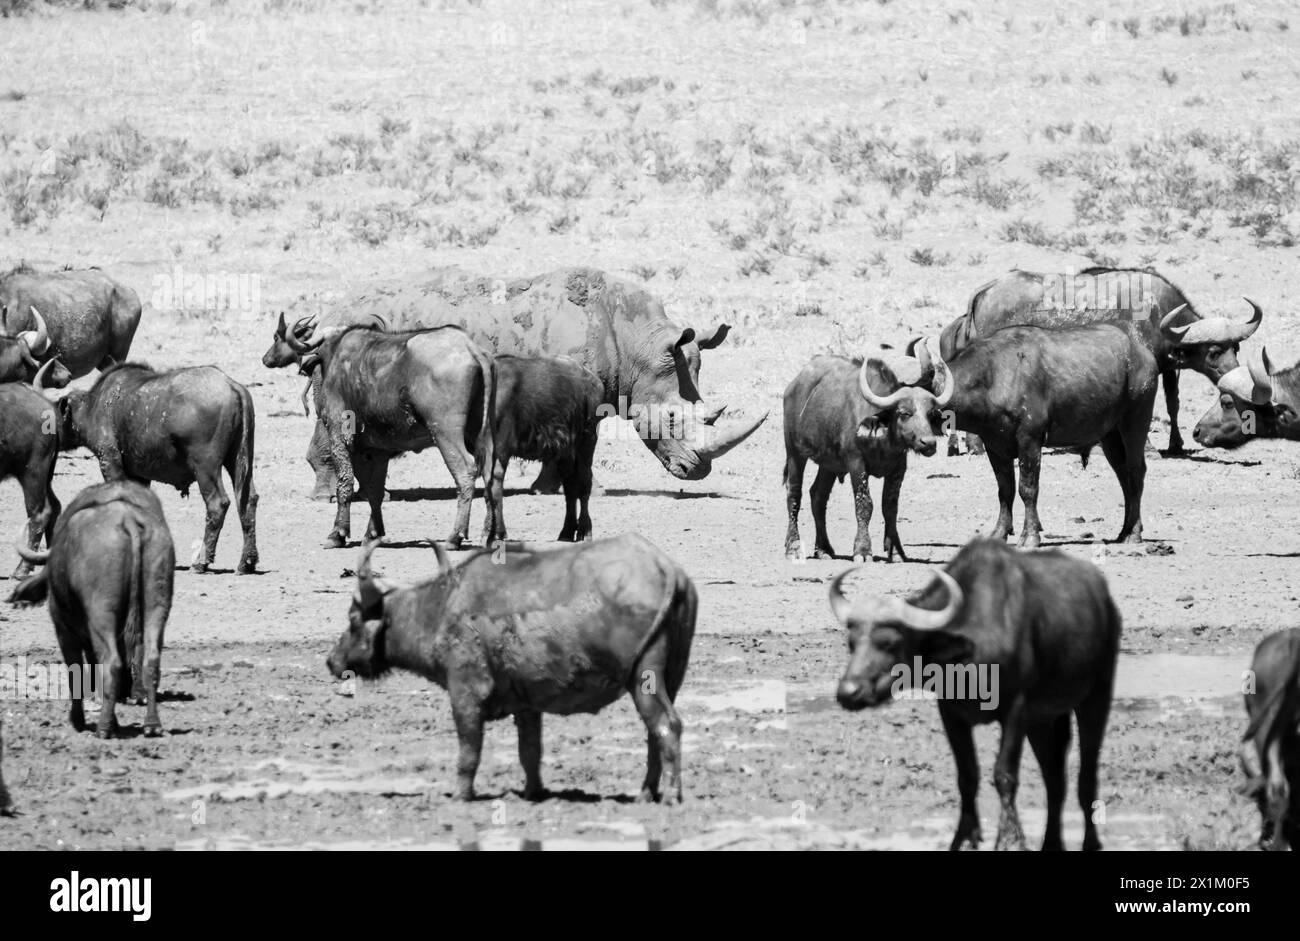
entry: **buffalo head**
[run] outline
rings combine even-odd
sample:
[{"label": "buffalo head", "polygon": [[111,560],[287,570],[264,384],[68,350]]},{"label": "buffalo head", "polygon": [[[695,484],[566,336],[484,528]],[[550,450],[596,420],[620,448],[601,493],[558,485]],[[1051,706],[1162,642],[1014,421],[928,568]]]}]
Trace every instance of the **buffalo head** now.
[{"label": "buffalo head", "polygon": [[[1225,317],[1197,318],[1186,303],[1171,311],[1161,319],[1160,330],[1165,340],[1169,354],[1178,368],[1190,369],[1205,375],[1216,382],[1224,375],[1238,367],[1237,354],[1241,342],[1253,335],[1262,321],[1263,313],[1261,308],[1248,298],[1243,298],[1252,309],[1251,315],[1244,321],[1233,321]],[[1174,323],[1183,317],[1184,311],[1193,314],[1190,322],[1179,324]]]},{"label": "buffalo head", "polygon": [[[35,328],[12,333],[9,328],[8,308],[0,309],[0,382],[7,381],[31,382],[41,368],[41,358],[50,353],[51,343],[46,323],[36,308],[31,307],[31,318]],[[46,376],[43,384],[52,387],[63,387],[72,379],[69,371],[59,362]]]},{"label": "buffalo head", "polygon": [[942,432],[943,416],[941,406],[933,394],[917,385],[922,379],[924,371],[919,360],[911,356],[901,356],[883,351],[864,360],[859,377],[859,390],[863,397],[877,412],[863,422],[858,431],[859,438],[869,438],[882,431],[907,448],[927,457],[936,454],[938,437]]},{"label": "buffalo head", "polygon": [[1219,401],[1210,407],[1199,420],[1194,430],[1194,439],[1204,447],[1236,448],[1255,438],[1277,438],[1300,439],[1300,415],[1297,411],[1296,392],[1291,374],[1293,369],[1275,371],[1265,349],[1261,347],[1258,353],[1247,358],[1247,362],[1226,374],[1218,381]]},{"label": "buffalo head", "polygon": [[311,336],[316,322],[312,317],[299,318],[290,330],[287,326],[284,314],[281,311],[271,345],[264,354],[262,359],[263,365],[269,368],[279,368],[291,365],[298,361],[300,355],[287,339],[291,335],[301,341]]},{"label": "buffalo head", "polygon": [[849,632],[849,662],[837,688],[837,700],[844,709],[855,710],[879,705],[892,699],[896,679],[894,667],[908,663],[924,653],[928,659],[954,659],[970,651],[970,643],[966,638],[946,632],[961,611],[964,601],[962,589],[954,579],[942,570],[934,570],[936,581],[928,592],[929,596],[942,595],[943,603],[939,609],[925,608],[893,596],[876,596],[854,602],[846,600],[840,584],[854,569],[849,569],[834,578],[829,589],[829,601],[832,613]]},{"label": "buffalo head", "polygon": [[701,350],[711,350],[723,342],[731,327],[723,323],[708,334],[699,335],[689,326],[677,334],[664,331],[655,345],[640,351],[635,373],[628,384],[632,409],[640,414],[622,415],[638,423],[641,438],[667,470],[677,478],[687,480],[702,480],[711,472],[712,461],[725,454],[749,437],[766,419],[767,413],[752,421],[720,429],[714,425],[726,406],[707,408],[702,401],[698,389]]},{"label": "buffalo head", "polygon": [[399,586],[394,582],[373,574],[369,558],[381,541],[373,540],[364,545],[356,571],[357,581],[348,615],[349,624],[326,661],[333,677],[342,678],[348,673],[364,678],[373,678],[385,674],[391,668],[385,655],[384,632],[386,622],[385,601],[387,596]]}]

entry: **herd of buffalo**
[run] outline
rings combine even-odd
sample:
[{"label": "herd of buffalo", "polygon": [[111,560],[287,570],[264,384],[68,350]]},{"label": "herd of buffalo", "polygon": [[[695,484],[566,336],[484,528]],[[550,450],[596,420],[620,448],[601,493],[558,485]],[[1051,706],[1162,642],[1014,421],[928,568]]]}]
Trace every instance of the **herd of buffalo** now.
[{"label": "herd of buffalo", "polygon": [[[307,457],[316,477],[313,498],[336,502],[326,548],[348,546],[354,493],[370,506],[347,628],[327,661],[334,677],[371,677],[402,668],[446,688],[459,740],[457,797],[472,799],[485,721],[514,717],[527,798],[541,796],[541,715],[596,712],[628,692],[648,730],[644,799],[681,800],[681,721],[674,707],[695,634],[696,590],[684,570],[643,538],[629,534],[592,541],[592,463],[600,420],[623,417],[672,476],[697,481],[767,418],[722,421],[726,406],[707,407],[698,388],[701,355],[725,341],[730,327],[680,327],[646,289],[591,268],[562,269],[531,278],[495,279],[444,267],[400,282],[376,284],[292,324],[281,313],[263,365],[304,373],[317,418]],[[1203,447],[1235,447],[1254,437],[1300,438],[1300,370],[1274,370],[1264,350],[1237,358],[1264,316],[1253,302],[1247,317],[1201,316],[1177,287],[1152,270],[1091,268],[1063,278],[1015,270],[976,289],[964,313],[939,333],[852,357],[816,356],[788,385],[783,402],[789,557],[835,558],[824,519],[832,485],[849,475],[857,524],[852,559],[871,561],[869,477],[883,477],[884,560],[907,559],[896,521],[908,456],[966,445],[986,454],[997,481],[998,520],[911,597],[846,598],[842,571],[830,584],[830,610],[848,632],[850,657],[836,695],[845,710],[876,706],[893,697],[900,665],[994,670],[999,686],[995,709],[971,696],[938,696],[941,719],[956,762],[961,808],[953,849],[978,846],[976,725],[997,720],[1002,730],[993,779],[1002,805],[996,847],[1024,848],[1014,797],[1026,738],[1043,772],[1048,804],[1044,849],[1060,849],[1072,712],[1077,719],[1085,850],[1101,847],[1092,812],[1120,642],[1121,616],[1097,567],[1056,550],[1017,551],[1008,545],[1017,490],[1024,507],[1019,547],[1039,549],[1039,469],[1044,446],[1088,453],[1099,444],[1125,499],[1119,542],[1141,542],[1145,452],[1159,379],[1170,419],[1169,451],[1180,452],[1178,372],[1190,368],[1217,384],[1220,400],[1195,426]],[[162,733],[155,697],[176,561],[170,532],[150,482],[200,490],[206,514],[204,539],[190,563],[200,574],[211,566],[232,495],[244,538],[237,572],[257,568],[254,405],[248,391],[212,365],[159,371],[128,359],[142,311],[137,294],[99,270],[37,272],[22,267],[0,278],[0,476],[21,482],[28,522],[11,603],[47,603],[65,663],[102,671],[97,735],[113,735],[117,702],[146,703],[145,733]],[[1242,761],[1262,818],[1261,846],[1280,849],[1300,843],[1300,628],[1269,635],[1255,651]],[[435,446],[456,483],[457,510],[446,546],[466,544],[477,480],[485,501],[482,547],[455,565],[436,542],[437,577],[402,587],[372,572],[369,556],[385,533],[382,504],[390,459]],[[503,478],[512,456],[542,463],[534,491],[565,495],[559,548],[506,542]],[[51,487],[58,452],[85,447],[98,459],[104,478],[62,508]],[[805,468],[813,460],[814,543],[806,552],[798,528]],[[83,700],[74,697],[70,720],[83,729]],[[88,389],[62,388],[97,369]],[[11,803],[0,777],[0,811]]]}]

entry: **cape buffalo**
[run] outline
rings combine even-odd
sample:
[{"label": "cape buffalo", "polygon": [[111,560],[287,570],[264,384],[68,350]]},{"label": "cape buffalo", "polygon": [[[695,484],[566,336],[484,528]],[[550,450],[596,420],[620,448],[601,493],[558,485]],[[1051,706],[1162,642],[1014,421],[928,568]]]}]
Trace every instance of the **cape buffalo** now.
[{"label": "cape buffalo", "polygon": [[981,436],[998,483],[999,516],[990,536],[1003,539],[1013,531],[1012,506],[1016,489],[1016,460],[1020,474],[1019,491],[1026,512],[1020,546],[1036,549],[1042,538],[1037,506],[1041,452],[1044,445],[1087,451],[1098,442],[1117,477],[1125,499],[1125,515],[1118,542],[1142,541],[1141,501],[1146,473],[1145,449],[1159,368],[1135,323],[1105,323],[1055,329],[1025,326],[1008,327],[969,344],[947,363],[926,343],[916,348],[936,384],[944,383],[936,404],[952,414],[956,428]]},{"label": "cape buffalo", "polygon": [[485,530],[485,541],[507,538],[504,520],[504,479],[511,457],[548,462],[556,467],[561,476],[566,508],[564,522],[558,538],[561,542],[591,540],[592,525],[588,510],[602,394],[599,378],[575,362],[557,359],[500,355],[495,357],[496,375],[494,429],[495,461],[489,475],[485,473],[485,487],[490,484],[493,494]]},{"label": "cape buffalo", "polygon": [[850,476],[857,526],[852,555],[858,562],[872,559],[868,527],[873,509],[867,477],[883,477],[882,501],[885,520],[884,558],[907,558],[897,531],[898,500],[907,465],[908,450],[929,456],[935,454],[942,417],[930,393],[904,384],[903,379],[918,380],[917,360],[883,352],[866,360],[824,355],[815,357],[788,386],[784,394],[785,483],[789,521],[785,544],[786,557],[796,559],[802,556],[798,522],[805,465],[811,458],[819,467],[810,494],[816,534],[813,557],[834,558],[827,534],[825,516],[829,495],[837,479]]},{"label": "cape buffalo", "polygon": [[[117,727],[114,706],[128,695],[128,680],[134,683],[133,698],[146,700],[145,735],[159,735],[162,730],[156,706],[164,628],[171,607],[175,559],[171,536],[157,497],[145,487],[131,481],[119,480],[87,487],[71,502],[56,524],[48,553],[24,553],[28,560],[46,565],[41,571],[22,582],[10,596],[10,603],[31,604],[47,600],[60,648],[68,668],[80,670],[83,665],[102,669],[101,708],[95,734],[108,739]],[[84,729],[83,697],[72,698],[70,720],[77,732]]]},{"label": "cape buffalo", "polygon": [[976,339],[1010,325],[1033,325],[1047,327],[1075,326],[1104,322],[1130,322],[1139,325],[1141,338],[1154,355],[1163,382],[1170,423],[1169,452],[1180,453],[1184,448],[1178,425],[1178,370],[1191,369],[1215,381],[1237,366],[1238,345],[1254,333],[1263,318],[1260,307],[1247,299],[1253,315],[1242,323],[1222,317],[1202,318],[1178,288],[1154,270],[1089,267],[1070,277],[1014,270],[981,286],[972,295],[964,315],[951,322],[940,334],[939,353],[947,361]]},{"label": "cape buffalo", "polygon": [[[381,509],[388,464],[393,456],[437,446],[456,484],[458,495],[456,521],[447,542],[456,548],[467,538],[475,480],[481,470],[489,476],[494,463],[492,409],[495,393],[494,361],[457,326],[444,327],[391,334],[360,326],[305,342],[292,338],[298,352],[308,357],[322,377],[316,408],[330,439],[334,466],[339,468],[336,521],[324,544],[326,548],[342,548],[350,536],[350,508],[355,473],[357,488],[371,506],[366,541],[382,537],[385,533]],[[485,486],[489,524],[495,516],[493,488]]]},{"label": "cape buffalo", "polygon": [[1250,723],[1243,738],[1242,763],[1248,779],[1244,792],[1255,799],[1261,815],[1260,848],[1279,850],[1300,848],[1300,629],[1290,628],[1270,635],[1260,642],[1255,651],[1251,669],[1255,688],[1244,696]]},{"label": "cape buffalo", "polygon": [[39,310],[48,323],[51,357],[57,357],[73,379],[126,360],[141,316],[141,304],[135,292],[98,269],[37,272],[21,267],[0,278],[0,308],[7,333],[37,329],[33,310]]},{"label": "cape buffalo", "polygon": [[379,677],[395,668],[417,673],[447,689],[459,740],[457,798],[472,801],[485,721],[514,716],[527,800],[545,795],[540,774],[542,714],[596,713],[628,692],[647,729],[647,769],[641,799],[657,800],[663,766],[669,774],[664,803],[681,802],[681,721],[673,705],[687,668],[697,609],[696,588],[678,565],[639,535],[625,535],[539,552],[513,543],[502,559],[493,551],[478,551],[454,569],[435,543],[440,572],[433,580],[405,588],[371,574],[371,542],[362,553],[347,628],[327,660],[333,676]]},{"label": "cape buffalo", "polygon": [[[17,478],[21,486],[27,515],[27,544],[32,551],[38,549],[42,538],[47,540],[60,512],[60,504],[52,489],[52,479],[59,449],[59,428],[55,406],[41,392],[42,382],[57,364],[51,359],[40,367],[30,386],[15,382],[0,383],[0,479]],[[30,563],[22,559],[12,575],[21,579],[33,569]]]},{"label": "cape buffalo", "polygon": [[1237,448],[1253,438],[1277,438],[1300,440],[1300,368],[1296,365],[1276,370],[1263,346],[1257,352],[1246,357],[1246,363],[1219,379],[1219,399],[1200,418],[1194,430],[1194,439],[1204,447]]},{"label": "cape buffalo", "polygon": [[1015,806],[1022,746],[1027,737],[1043,773],[1048,805],[1043,850],[1062,850],[1061,817],[1067,785],[1066,766],[1071,734],[1070,712],[1077,718],[1080,744],[1078,799],[1085,818],[1084,850],[1101,849],[1094,818],[1099,754],[1108,718],[1121,632],[1121,619],[1101,572],[1093,565],[1055,550],[1019,554],[1001,542],[978,538],[966,544],[925,589],[909,598],[875,597],[850,602],[841,591],[848,569],[830,583],[830,607],[836,619],[848,629],[850,658],[837,690],[837,700],[848,711],[878,706],[906,688],[937,694],[941,719],[957,768],[962,813],[949,849],[976,848],[981,840],[976,798],[980,779],[972,727],[997,720],[1002,728],[993,780],[1001,803],[996,849],[1024,849],[1024,836]]},{"label": "cape buffalo", "polygon": [[256,543],[256,510],[258,498],[253,482],[255,418],[252,400],[247,389],[211,365],[159,372],[141,363],[124,363],[107,368],[88,391],[72,391],[59,402],[62,450],[85,446],[97,456],[105,480],[156,481],[176,487],[185,495],[196,481],[205,503],[206,517],[203,545],[192,561],[192,571],[203,574],[214,561],[218,539],[231,501],[220,477],[223,466],[231,480],[243,534],[243,547],[236,571],[241,575],[255,570],[259,558]]},{"label": "cape buffalo", "polygon": [[[354,294],[321,317],[312,338],[356,324],[395,331],[453,323],[464,327],[478,344],[491,353],[573,358],[597,375],[603,384],[603,403],[620,416],[635,418],[640,414],[692,413],[701,419],[682,434],[656,434],[642,439],[665,468],[679,479],[698,480],[710,474],[712,463],[752,434],[767,416],[727,429],[711,428],[726,407],[705,408],[698,388],[701,353],[721,345],[731,328],[726,324],[700,331],[668,321],[661,300],[641,287],[592,268],[566,268],[527,278],[480,277],[456,268],[440,268],[402,281],[371,286]],[[317,472],[317,495],[333,490],[323,436],[316,436],[309,461]],[[288,365],[286,336],[295,332],[279,329],[263,361],[268,365]],[[553,473],[545,473],[539,487],[552,490],[559,482]]]}]

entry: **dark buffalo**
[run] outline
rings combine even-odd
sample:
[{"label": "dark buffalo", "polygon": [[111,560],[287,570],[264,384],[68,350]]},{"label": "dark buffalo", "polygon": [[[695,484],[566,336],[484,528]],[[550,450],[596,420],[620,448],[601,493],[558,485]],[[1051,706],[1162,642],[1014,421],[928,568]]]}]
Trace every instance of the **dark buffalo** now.
[{"label": "dark buffalo", "polygon": [[32,313],[33,328],[10,335],[2,312],[0,312],[0,382],[31,382],[43,365],[42,361],[53,364],[45,380],[50,387],[63,387],[72,379],[71,375],[64,365],[50,354],[51,345],[46,324],[40,313],[33,308]]},{"label": "dark buffalo", "polygon": [[1300,629],[1292,628],[1269,635],[1256,648],[1251,669],[1255,687],[1244,696],[1250,723],[1243,738],[1242,763],[1248,778],[1244,791],[1255,799],[1261,815],[1260,848],[1279,850],[1300,848]]},{"label": "dark buffalo", "polygon": [[544,795],[540,772],[542,714],[595,713],[629,692],[647,729],[647,769],[641,799],[657,800],[663,766],[670,773],[664,803],[681,802],[681,721],[673,705],[687,668],[697,612],[696,588],[679,566],[639,535],[624,535],[545,551],[480,551],[453,569],[438,545],[439,576],[413,587],[400,587],[370,573],[371,543],[363,552],[347,628],[327,661],[333,676],[378,677],[396,668],[421,675],[448,690],[459,741],[457,798],[472,800],[485,722],[513,715],[518,732],[520,757],[526,776],[524,796],[532,800]]},{"label": "dark buffalo", "polygon": [[[475,480],[481,470],[489,476],[495,460],[492,427],[495,375],[492,358],[477,346],[461,328],[451,326],[392,334],[360,326],[304,342],[291,340],[322,379],[316,407],[330,439],[334,465],[338,469],[336,522],[324,544],[327,548],[342,548],[349,539],[353,481],[371,509],[366,541],[383,537],[382,503],[388,464],[392,457],[436,445],[454,479],[458,493],[457,516],[448,543],[456,548],[467,538]],[[485,487],[489,524],[494,517],[492,487]]]},{"label": "dark buffalo", "polygon": [[931,394],[903,383],[919,379],[917,360],[885,352],[864,360],[825,355],[815,357],[788,386],[784,394],[785,483],[789,521],[784,551],[789,559],[803,556],[798,526],[804,470],[808,459],[818,463],[818,473],[809,491],[815,526],[814,558],[834,558],[827,534],[825,517],[829,495],[837,479],[850,476],[857,526],[852,557],[863,562],[872,558],[868,527],[873,509],[867,477],[883,477],[882,503],[885,522],[884,558],[907,558],[897,531],[897,508],[909,450],[928,456],[935,453],[943,419]]},{"label": "dark buffalo", "polygon": [[950,323],[940,334],[939,353],[949,361],[966,345],[1009,325],[1056,327],[1123,321],[1138,324],[1142,339],[1155,357],[1163,381],[1170,422],[1169,451],[1177,453],[1184,449],[1178,426],[1178,370],[1191,369],[1215,381],[1237,366],[1238,345],[1256,331],[1262,319],[1262,309],[1249,300],[1253,316],[1241,323],[1222,317],[1201,318],[1179,288],[1153,270],[1092,267],[1068,277],[1015,270],[980,287],[973,293],[964,315]]},{"label": "dark buffalo", "polygon": [[1002,728],[993,780],[1002,805],[995,848],[1024,849],[1024,836],[1015,806],[1022,746],[1027,737],[1043,773],[1048,803],[1044,850],[1062,850],[1061,818],[1067,785],[1066,765],[1071,735],[1070,712],[1077,718],[1080,747],[1078,798],[1085,820],[1084,850],[1101,849],[1094,817],[1099,756],[1109,713],[1121,631],[1121,618],[1098,568],[1056,550],[1020,554],[1000,542],[977,538],[966,545],[926,588],[907,600],[881,596],[851,602],[842,594],[841,583],[851,569],[832,580],[829,603],[836,619],[849,630],[850,660],[836,692],[842,708],[854,710],[881,705],[906,688],[937,693],[941,719],[956,763],[962,813],[950,849],[978,846],[981,837],[976,798],[980,779],[972,727],[997,720]]},{"label": "dark buffalo", "polygon": [[592,467],[601,412],[602,388],[598,377],[574,361],[556,359],[502,355],[495,357],[496,387],[494,414],[494,435],[495,459],[490,474],[485,473],[485,487],[490,483],[494,499],[487,504],[496,513],[487,521],[485,541],[507,538],[504,520],[504,479],[511,457],[548,462],[560,473],[566,508],[564,522],[558,538],[561,542],[591,540],[592,526],[588,506],[592,485]]},{"label": "dark buffalo", "polygon": [[[145,487],[131,481],[119,480],[91,486],[80,493],[59,518],[48,553],[27,554],[28,559],[46,566],[20,584],[10,597],[10,603],[33,604],[47,599],[63,658],[70,669],[97,668],[102,669],[102,705],[95,734],[109,738],[117,727],[114,708],[134,684],[133,698],[145,700],[147,707],[144,729],[146,735],[161,735],[157,696],[164,629],[171,607],[175,561],[172,539],[157,497]],[[73,697],[69,716],[77,732],[85,728],[83,698]]]},{"label": "dark buffalo", "polygon": [[[42,538],[48,539],[60,512],[60,504],[52,489],[52,479],[59,449],[59,429],[55,405],[41,393],[42,381],[55,365],[55,361],[47,361],[38,371],[31,386],[14,382],[0,383],[0,479],[17,478],[21,486],[27,515],[27,545],[33,551],[38,549]],[[13,574],[13,578],[22,578],[32,571],[32,564],[22,559]]]},{"label": "dark buffalo", "polygon": [[1053,329],[1024,326],[1004,328],[965,347],[946,365],[925,343],[916,347],[927,371],[933,365],[937,384],[944,385],[937,404],[952,413],[955,427],[981,437],[998,482],[999,517],[989,536],[1003,539],[1013,531],[1012,506],[1016,490],[1016,461],[1019,460],[1019,491],[1026,512],[1020,545],[1035,549],[1042,538],[1037,506],[1041,451],[1046,445],[1087,451],[1099,442],[1124,494],[1125,514],[1118,542],[1142,541],[1141,501],[1146,473],[1145,447],[1158,379],[1158,366],[1137,325],[1126,322]]},{"label": "dark buffalo", "polygon": [[1255,438],[1276,438],[1300,440],[1300,369],[1296,365],[1276,370],[1262,346],[1258,352],[1246,357],[1246,363],[1219,379],[1219,400],[1202,415],[1194,429],[1193,438],[1204,447],[1236,448]]},{"label": "dark buffalo", "polygon": [[241,574],[256,570],[258,559],[256,540],[256,510],[258,498],[253,482],[255,418],[252,400],[247,389],[211,365],[160,372],[137,362],[108,367],[88,391],[72,391],[60,401],[61,450],[85,446],[97,456],[105,480],[156,481],[176,487],[185,495],[196,481],[207,509],[203,545],[192,561],[193,572],[205,573],[214,560],[218,539],[231,501],[221,479],[223,467],[231,480],[243,534],[243,547],[236,571]]},{"label": "dark buffalo", "polygon": [[[665,415],[682,415],[696,420],[673,424],[671,432],[642,438],[670,474],[681,479],[698,480],[710,474],[712,463],[754,432],[766,416],[725,429],[711,427],[726,407],[705,408],[698,385],[701,353],[721,345],[731,329],[725,323],[705,331],[676,325],[666,317],[662,302],[644,288],[592,268],[565,268],[528,278],[479,277],[457,268],[439,268],[399,282],[366,287],[321,317],[313,338],[355,324],[393,331],[453,324],[463,326],[474,340],[491,354],[572,358],[601,378],[604,404],[620,416],[634,419],[652,412],[658,426]],[[317,472],[317,495],[333,490],[325,438],[318,433],[308,458]],[[289,366],[292,349],[285,337],[295,331],[279,329],[263,363]],[[544,473],[539,487],[552,490],[559,484],[555,473]]]},{"label": "dark buffalo", "polygon": [[141,316],[141,304],[135,292],[98,269],[57,271],[40,273],[21,267],[0,278],[0,307],[6,332],[11,335],[38,328],[32,312],[38,309],[48,323],[49,357],[59,359],[73,379],[127,359]]}]

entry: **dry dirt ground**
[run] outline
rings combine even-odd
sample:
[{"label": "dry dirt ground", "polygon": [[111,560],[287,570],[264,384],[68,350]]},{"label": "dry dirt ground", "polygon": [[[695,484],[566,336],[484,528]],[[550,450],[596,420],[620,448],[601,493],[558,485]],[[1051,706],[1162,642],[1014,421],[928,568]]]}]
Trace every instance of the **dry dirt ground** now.
[{"label": "dry dirt ground", "polygon": [[[463,841],[579,840],[585,845],[944,848],[956,819],[955,776],[933,703],[912,700],[853,715],[831,699],[846,649],[826,606],[826,583],[846,561],[785,562],[780,392],[810,355],[903,340],[955,317],[973,287],[1011,267],[1070,272],[1094,259],[1154,265],[1177,281],[1202,310],[1241,312],[1246,293],[1267,310],[1261,334],[1279,360],[1293,359],[1295,269],[1296,42],[1285,3],[1152,8],[1094,23],[1080,7],[1049,16],[1028,2],[947,3],[714,5],[708,4],[509,6],[154,5],[148,12],[34,13],[0,28],[0,258],[46,266],[99,264],[138,289],[147,307],[133,354],[160,367],[214,362],[252,389],[258,412],[256,475],[262,572],[236,578],[237,528],[229,520],[213,575],[179,572],[164,661],[163,739],[137,737],[142,710],[123,707],[126,737],[105,743],[71,731],[64,702],[4,701],[5,775],[22,813],[0,821],[0,847],[454,846]],[[277,311],[314,309],[361,281],[446,262],[511,275],[588,262],[646,282],[681,323],[736,323],[731,339],[704,358],[703,389],[741,416],[774,413],[758,433],[697,484],[674,481],[615,423],[602,429],[593,512],[597,534],[641,531],[686,567],[701,592],[698,633],[680,709],[687,727],[684,807],[669,809],[633,803],[644,763],[644,731],[626,700],[598,716],[546,719],[544,775],[553,797],[524,803],[512,723],[491,727],[474,805],[450,801],[456,739],[443,692],[408,676],[342,693],[323,661],[344,624],[357,550],[322,550],[334,507],[310,502],[300,378],[260,366]],[[1151,552],[1108,546],[1121,522],[1120,491],[1104,462],[1050,455],[1043,470],[1044,541],[1102,564],[1125,620],[1120,682],[1102,761],[1103,841],[1112,848],[1248,848],[1255,835],[1254,810],[1236,795],[1241,673],[1264,634],[1296,623],[1298,451],[1259,441],[1238,452],[1150,459],[1144,517]],[[994,477],[982,457],[914,459],[898,524],[912,563],[873,563],[848,581],[849,592],[912,590],[995,515]],[[431,452],[395,463],[386,513],[392,544],[375,555],[386,575],[411,581],[434,568],[426,537],[446,535],[453,509],[447,472]],[[0,609],[0,659],[48,662],[57,656],[47,611]],[[509,495],[512,536],[549,540],[561,524],[558,498]],[[201,504],[159,491],[182,559],[201,536]],[[61,460],[54,487],[65,502],[98,475],[84,451]],[[1026,754],[1020,803],[1032,842],[1041,834],[1042,779]],[[1183,436],[1214,396],[1204,379],[1184,377]],[[0,531],[16,539],[23,521],[17,484],[0,483]],[[989,773],[996,734],[981,732],[985,836],[997,821]],[[847,487],[833,494],[831,536],[841,550],[852,542]],[[226,295],[185,298],[184,277],[236,279]],[[1150,442],[1163,447],[1168,433],[1160,403]],[[1077,847],[1082,816],[1070,807],[1066,841]]]}]

